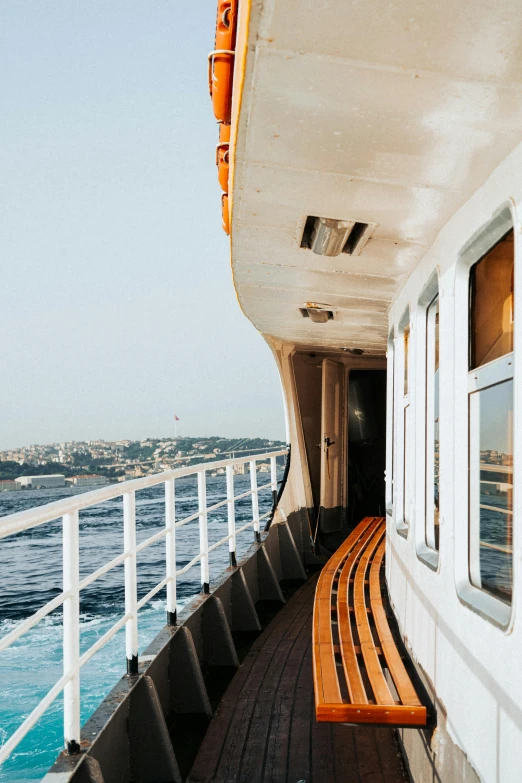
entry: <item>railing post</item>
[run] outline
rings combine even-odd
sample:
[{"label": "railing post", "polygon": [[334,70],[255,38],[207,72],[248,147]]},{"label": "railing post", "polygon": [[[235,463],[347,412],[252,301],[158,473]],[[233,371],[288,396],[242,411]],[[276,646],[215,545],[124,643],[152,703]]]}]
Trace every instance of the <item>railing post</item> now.
[{"label": "railing post", "polygon": [[135,491],[123,494],[124,538],[124,552],[127,556],[124,562],[125,590],[125,613],[130,616],[125,625],[126,635],[127,674],[132,675],[138,675],[138,629],[137,606],[137,571],[136,548],[136,536]]},{"label": "railing post", "polygon": [[206,473],[204,469],[198,471],[198,493],[199,515],[200,548],[201,564],[201,579],[202,589],[204,593],[209,593],[209,565],[208,542],[208,519],[206,497]]},{"label": "railing post", "polygon": [[226,468],[227,502],[228,500],[228,522],[229,548],[230,566],[237,566],[236,555],[236,544],[235,521],[234,479],[233,476],[233,464],[228,464]]},{"label": "railing post", "polygon": [[250,478],[252,494],[252,513],[254,525],[254,535],[256,543],[260,541],[259,505],[256,468],[256,460],[252,460],[250,463]]},{"label": "railing post", "polygon": [[63,593],[69,593],[69,597],[65,599],[63,606],[63,667],[64,675],[72,674],[72,678],[64,685],[64,738],[67,751],[71,754],[80,752],[80,669],[79,665],[80,651],[79,590],[79,514],[77,510],[63,516]]},{"label": "railing post", "polygon": [[175,626],[177,621],[176,594],[176,539],[175,516],[175,479],[169,479],[165,481],[165,522],[167,531],[166,538],[166,576],[168,580],[166,589],[167,593],[167,624],[170,626]]},{"label": "railing post", "polygon": [[271,476],[272,497],[274,512],[277,501],[277,458],[274,456],[270,458]]}]

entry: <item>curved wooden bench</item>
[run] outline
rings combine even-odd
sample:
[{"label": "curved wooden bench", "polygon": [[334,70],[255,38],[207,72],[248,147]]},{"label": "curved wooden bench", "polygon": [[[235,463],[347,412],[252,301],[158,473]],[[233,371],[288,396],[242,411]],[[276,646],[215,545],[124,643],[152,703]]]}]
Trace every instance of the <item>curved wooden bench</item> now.
[{"label": "curved wooden bench", "polygon": [[330,559],[322,571],[317,584],[314,606],[313,637],[313,663],[316,715],[317,721],[403,726],[426,726],[427,713],[408,674],[389,627],[381,593],[381,578],[385,549],[385,519],[366,517],[355,529]]}]

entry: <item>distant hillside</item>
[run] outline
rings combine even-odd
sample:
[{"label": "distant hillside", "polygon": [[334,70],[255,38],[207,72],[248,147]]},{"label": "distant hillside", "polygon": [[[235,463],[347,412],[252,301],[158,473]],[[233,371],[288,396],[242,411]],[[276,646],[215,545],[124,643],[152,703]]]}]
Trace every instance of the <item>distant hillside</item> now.
[{"label": "distant hillside", "polygon": [[129,469],[139,467],[142,474],[156,472],[180,465],[194,464],[203,460],[207,461],[227,459],[233,453],[240,456],[273,450],[283,446],[284,442],[258,438],[233,439],[214,436],[206,437],[149,438],[138,441],[123,440],[112,442],[102,440],[83,442],[77,441],[59,444],[35,445],[0,453],[0,479],[14,479],[20,476],[59,473],[69,476],[85,473],[96,473],[112,478],[124,475]]}]

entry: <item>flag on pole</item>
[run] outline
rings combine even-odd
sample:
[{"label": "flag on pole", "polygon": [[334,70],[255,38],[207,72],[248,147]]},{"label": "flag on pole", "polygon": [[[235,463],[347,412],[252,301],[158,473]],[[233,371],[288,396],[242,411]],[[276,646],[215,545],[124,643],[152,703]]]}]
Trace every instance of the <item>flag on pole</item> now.
[{"label": "flag on pole", "polygon": [[180,420],[177,416],[177,415],[174,416],[175,420],[175,421],[179,421]]}]

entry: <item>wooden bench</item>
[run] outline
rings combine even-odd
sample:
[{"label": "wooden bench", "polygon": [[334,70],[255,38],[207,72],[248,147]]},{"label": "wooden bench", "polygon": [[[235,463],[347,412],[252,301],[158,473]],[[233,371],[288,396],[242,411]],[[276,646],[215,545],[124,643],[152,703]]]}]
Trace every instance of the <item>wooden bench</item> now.
[{"label": "wooden bench", "polygon": [[385,519],[366,517],[353,531],[324,567],[317,583],[314,605],[313,636],[313,663],[316,715],[317,721],[402,726],[426,726],[427,713],[409,676],[388,624],[381,591],[381,578],[385,549]]}]

